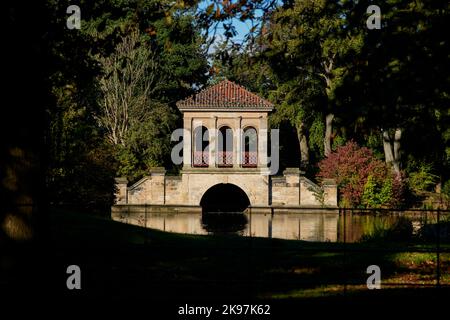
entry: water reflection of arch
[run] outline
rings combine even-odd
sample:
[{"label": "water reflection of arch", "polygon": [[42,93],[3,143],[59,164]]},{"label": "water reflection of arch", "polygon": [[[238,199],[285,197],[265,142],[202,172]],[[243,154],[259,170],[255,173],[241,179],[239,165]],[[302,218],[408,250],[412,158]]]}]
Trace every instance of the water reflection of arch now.
[{"label": "water reflection of arch", "polygon": [[257,131],[255,127],[251,126],[248,126],[243,129],[242,145],[243,143],[242,162],[242,167],[257,167],[258,147],[258,140]]},{"label": "water reflection of arch", "polygon": [[194,148],[193,155],[193,166],[198,167],[208,167],[209,163],[209,130],[204,126],[198,126],[194,129],[193,150]]},{"label": "water reflection of arch", "polygon": [[246,191],[237,183],[225,183],[214,183],[211,185],[203,192],[199,203],[202,208],[202,216],[201,220],[202,226],[209,233],[235,233],[242,234],[244,233],[248,223],[247,216],[243,213],[250,205],[250,199]]},{"label": "water reflection of arch", "polygon": [[218,133],[218,166],[223,167],[228,167],[233,166],[233,131],[230,126],[224,125],[219,128]]}]

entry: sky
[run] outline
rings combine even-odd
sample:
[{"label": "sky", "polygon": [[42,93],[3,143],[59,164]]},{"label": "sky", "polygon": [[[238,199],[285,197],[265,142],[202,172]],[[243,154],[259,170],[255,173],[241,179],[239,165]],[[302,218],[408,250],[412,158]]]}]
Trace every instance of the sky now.
[{"label": "sky", "polygon": [[[252,22],[249,20],[243,22],[238,19],[232,19],[232,23],[236,30],[237,34],[232,38],[233,42],[238,43],[242,43],[245,37],[248,33],[252,27]],[[216,40],[214,43],[220,43],[222,39],[224,39],[223,33],[224,31],[223,24],[220,24],[217,29]],[[205,9],[208,5],[212,4],[210,0],[205,0],[198,6],[202,9]],[[261,16],[261,12],[256,12],[256,17]],[[212,45],[209,51],[214,50],[214,45]],[[210,36],[212,36],[214,30],[210,30]],[[229,21],[225,22],[229,24]]]}]

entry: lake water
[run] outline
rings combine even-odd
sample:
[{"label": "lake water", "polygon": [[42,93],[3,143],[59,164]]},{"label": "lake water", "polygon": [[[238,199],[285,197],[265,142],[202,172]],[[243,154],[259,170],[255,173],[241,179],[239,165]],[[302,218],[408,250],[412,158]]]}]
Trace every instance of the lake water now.
[{"label": "lake water", "polygon": [[[418,233],[424,226],[436,223],[436,214],[427,212],[407,213],[398,212],[383,214],[371,212],[367,213],[352,213],[348,214],[312,212],[308,213],[277,213],[273,214],[249,213],[147,213],[146,216],[129,214],[116,220],[128,223],[169,232],[204,235],[211,234],[235,234],[243,236],[326,242],[335,242],[339,241],[354,242],[359,241],[364,238],[380,234],[386,235],[385,230],[396,229],[388,235],[403,237]],[[441,215],[441,220],[450,220],[448,216]]]}]

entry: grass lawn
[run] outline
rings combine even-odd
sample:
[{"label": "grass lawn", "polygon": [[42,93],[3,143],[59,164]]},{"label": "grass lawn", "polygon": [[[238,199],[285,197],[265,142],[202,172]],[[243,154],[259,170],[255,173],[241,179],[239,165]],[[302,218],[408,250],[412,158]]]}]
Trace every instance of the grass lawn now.
[{"label": "grass lawn", "polygon": [[[450,283],[450,256],[449,245],[442,245],[440,279],[443,288],[435,290],[436,276],[436,254],[424,251],[435,248],[435,244],[371,243],[338,244],[231,236],[199,236],[168,233],[120,223],[105,219],[79,214],[61,212],[50,214],[43,246],[29,248],[35,259],[43,261],[42,268],[46,286],[61,296],[81,295],[89,299],[106,298],[121,301],[130,299],[168,301],[200,301],[204,302],[247,301],[257,299],[296,302],[377,300],[389,301],[393,297],[406,297],[426,303],[425,297],[448,296]],[[65,268],[72,264],[80,265],[82,273],[82,290],[78,293],[66,289],[65,284],[67,276]],[[381,290],[368,290],[366,286],[366,267],[374,264],[381,268]]]}]

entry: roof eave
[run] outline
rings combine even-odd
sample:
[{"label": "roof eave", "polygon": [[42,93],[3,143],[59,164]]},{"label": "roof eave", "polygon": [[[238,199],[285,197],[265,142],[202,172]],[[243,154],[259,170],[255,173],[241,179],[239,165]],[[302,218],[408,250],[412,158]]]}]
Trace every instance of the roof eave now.
[{"label": "roof eave", "polygon": [[182,107],[178,106],[178,108],[181,112],[190,111],[198,111],[219,112],[237,112],[235,111],[244,112],[269,112],[273,111],[274,107]]}]

